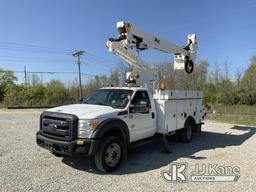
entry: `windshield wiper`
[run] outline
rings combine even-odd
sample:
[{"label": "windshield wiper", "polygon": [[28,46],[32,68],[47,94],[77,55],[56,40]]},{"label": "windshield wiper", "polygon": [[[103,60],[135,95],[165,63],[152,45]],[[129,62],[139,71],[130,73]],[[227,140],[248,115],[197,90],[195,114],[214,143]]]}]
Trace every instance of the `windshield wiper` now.
[{"label": "windshield wiper", "polygon": [[111,107],[115,109],[118,108],[123,108],[121,106],[117,105],[108,105]]},{"label": "windshield wiper", "polygon": [[96,105],[105,105],[107,104],[101,103],[93,103]]}]

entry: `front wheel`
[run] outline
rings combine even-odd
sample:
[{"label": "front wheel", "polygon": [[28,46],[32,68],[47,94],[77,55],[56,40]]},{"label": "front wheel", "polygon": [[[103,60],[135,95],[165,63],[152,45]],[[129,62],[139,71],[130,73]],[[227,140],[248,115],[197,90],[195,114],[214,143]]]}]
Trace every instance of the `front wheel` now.
[{"label": "front wheel", "polygon": [[96,166],[100,171],[105,172],[111,172],[118,168],[121,162],[123,155],[123,145],[121,141],[118,137],[112,136],[110,136],[103,139],[95,156],[95,162]]}]

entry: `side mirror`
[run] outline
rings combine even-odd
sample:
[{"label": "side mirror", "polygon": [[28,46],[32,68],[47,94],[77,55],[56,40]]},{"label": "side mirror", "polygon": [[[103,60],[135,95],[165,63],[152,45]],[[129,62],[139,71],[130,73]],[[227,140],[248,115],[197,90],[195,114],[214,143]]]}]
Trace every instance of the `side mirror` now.
[{"label": "side mirror", "polygon": [[149,108],[146,102],[141,102],[141,103],[134,105],[130,105],[129,110],[130,113],[149,113]]}]

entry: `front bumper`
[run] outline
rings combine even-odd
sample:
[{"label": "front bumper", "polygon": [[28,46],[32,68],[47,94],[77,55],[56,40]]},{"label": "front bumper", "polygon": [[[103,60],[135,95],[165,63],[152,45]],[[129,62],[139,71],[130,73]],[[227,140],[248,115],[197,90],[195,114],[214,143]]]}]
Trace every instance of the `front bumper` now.
[{"label": "front bumper", "polygon": [[70,156],[88,156],[93,155],[96,153],[100,140],[88,139],[79,139],[79,141],[83,141],[83,144],[77,144],[77,140],[69,141],[65,141],[55,140],[44,136],[39,133],[41,132],[37,132],[36,137],[37,144],[41,147],[50,151],[54,153],[59,154]]}]

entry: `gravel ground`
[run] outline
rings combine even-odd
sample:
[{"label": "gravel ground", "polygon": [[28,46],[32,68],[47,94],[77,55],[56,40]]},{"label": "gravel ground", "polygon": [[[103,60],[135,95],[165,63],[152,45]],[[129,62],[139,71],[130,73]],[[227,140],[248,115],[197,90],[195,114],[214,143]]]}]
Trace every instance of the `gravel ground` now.
[{"label": "gravel ground", "polygon": [[[194,138],[188,145],[172,141],[173,152],[169,154],[164,153],[159,143],[154,142],[141,146],[130,151],[127,158],[116,172],[108,175],[100,174],[96,169],[91,158],[82,158],[57,157],[45,150],[37,146],[35,140],[35,134],[38,128],[38,123],[40,110],[7,110],[1,109],[0,115],[0,191],[105,191],[167,191],[171,192],[186,191],[256,191],[256,152],[255,150],[256,138],[255,134],[256,128],[239,125],[226,124],[207,121],[200,136]],[[195,164],[214,164],[240,167],[240,177],[237,182],[193,182],[189,179],[184,183],[171,183],[164,181],[161,175],[161,171],[169,169],[169,164],[174,162],[179,163],[186,162],[188,165],[188,176],[194,168]]]}]

